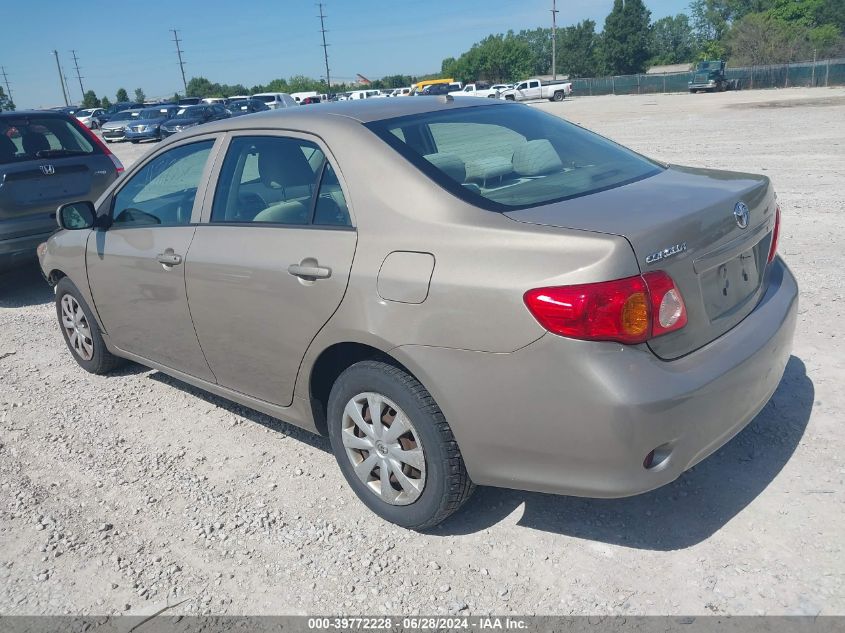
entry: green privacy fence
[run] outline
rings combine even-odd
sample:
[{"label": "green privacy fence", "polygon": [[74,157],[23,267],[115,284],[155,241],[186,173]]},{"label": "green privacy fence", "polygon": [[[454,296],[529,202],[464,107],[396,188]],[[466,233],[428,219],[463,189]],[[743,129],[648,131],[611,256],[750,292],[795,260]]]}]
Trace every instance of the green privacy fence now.
[{"label": "green privacy fence", "polygon": [[[798,86],[803,87],[816,87],[845,85],[845,58],[798,62],[787,64],[726,68],[726,77],[730,80],[734,80],[739,89],[781,88]],[[693,73],[691,71],[678,73],[644,74],[594,78],[580,78],[572,80],[574,95],[581,96],[616,94],[615,95],[686,92]]]}]

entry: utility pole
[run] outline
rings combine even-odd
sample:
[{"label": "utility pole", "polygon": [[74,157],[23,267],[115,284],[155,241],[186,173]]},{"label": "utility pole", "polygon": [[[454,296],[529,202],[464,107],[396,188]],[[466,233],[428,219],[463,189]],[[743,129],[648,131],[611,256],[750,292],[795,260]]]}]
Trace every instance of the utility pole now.
[{"label": "utility pole", "polygon": [[182,57],[182,51],[180,47],[180,43],[181,41],[178,36],[178,33],[176,29],[170,29],[173,34],[173,40],[175,43],[182,77],[183,81],[184,92],[184,96],[187,96],[187,84],[185,76],[184,67],[184,63]]},{"label": "utility pole", "polygon": [[75,50],[72,50],[73,58],[75,66],[77,78],[78,80],[83,101],[85,97],[85,92],[83,87],[82,80],[78,63],[78,59]]},{"label": "utility pole", "polygon": [[9,84],[7,75],[4,67],[0,67],[0,71],[2,71],[4,81],[9,102],[14,103],[14,102]]},{"label": "utility pole", "polygon": [[53,54],[54,54],[60,79],[64,101],[66,106],[69,106],[68,96],[65,88],[65,84],[63,74],[59,60],[58,52],[54,48]]},{"label": "utility pole", "polygon": [[552,0],[552,7],[551,11],[552,15],[552,72],[553,80],[556,80],[556,14],[560,12],[556,8],[556,0]]},{"label": "utility pole", "polygon": [[324,56],[326,71],[326,81],[329,89],[331,85],[330,78],[330,74],[327,50],[328,45],[326,42],[326,35],[327,30],[325,29],[324,20],[326,16],[323,12],[323,4],[322,2],[317,4],[320,10],[319,18],[321,23],[322,45],[324,52]]}]

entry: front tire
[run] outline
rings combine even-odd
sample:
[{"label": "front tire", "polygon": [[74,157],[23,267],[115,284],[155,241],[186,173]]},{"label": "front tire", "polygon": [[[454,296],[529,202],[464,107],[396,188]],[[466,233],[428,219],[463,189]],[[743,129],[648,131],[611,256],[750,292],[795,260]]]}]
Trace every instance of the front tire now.
[{"label": "front tire", "polygon": [[91,373],[100,375],[108,373],[124,364],[125,360],[110,353],[106,347],[99,328],[91,310],[74,284],[67,277],[63,277],[56,286],[56,307],[60,328],[71,355],[82,368]]},{"label": "front tire", "polygon": [[[328,431],[333,451],[344,477],[362,502],[383,519],[409,529],[422,530],[435,526],[461,507],[472,494],[474,485],[468,475],[457,443],[445,418],[429,392],[412,376],[398,367],[379,361],[364,361],[352,365],[339,376],[331,390],[328,406]],[[377,408],[379,412],[376,417],[371,412]]]}]

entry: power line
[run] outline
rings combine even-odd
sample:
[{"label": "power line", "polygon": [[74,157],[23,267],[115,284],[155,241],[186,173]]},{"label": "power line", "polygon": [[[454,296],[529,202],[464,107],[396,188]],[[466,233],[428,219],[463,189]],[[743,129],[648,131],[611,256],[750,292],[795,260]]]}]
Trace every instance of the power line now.
[{"label": "power line", "polygon": [[324,50],[324,56],[326,71],[326,82],[329,89],[331,85],[327,48],[330,45],[326,43],[326,37],[325,35],[327,31],[325,28],[324,20],[327,16],[323,12],[323,4],[321,1],[318,5],[320,12],[319,16],[321,24],[322,46]]},{"label": "power line", "polygon": [[80,74],[80,70],[79,68],[77,55],[75,50],[72,50],[73,58],[76,71],[77,78],[78,80],[83,101],[85,97],[85,92],[83,87],[82,78]]},{"label": "power line", "polygon": [[6,71],[5,72],[5,67],[0,67],[0,72],[1,70],[3,76],[7,94],[9,102],[14,103]]},{"label": "power line", "polygon": [[178,31],[175,29],[170,29],[173,34],[173,40],[175,43],[183,82],[184,92],[185,96],[187,96],[187,84],[184,69],[184,63],[182,57],[182,51],[180,47],[180,43],[181,41],[178,36]]},{"label": "power line", "polygon": [[556,8],[556,0],[552,0],[552,7],[551,11],[552,15],[552,74],[553,80],[556,80],[556,15],[560,12]]},{"label": "power line", "polygon": [[61,85],[63,96],[64,101],[66,106],[70,106],[69,102],[68,97],[65,86],[65,82],[62,69],[60,64],[58,52],[54,49],[53,53],[55,57]]}]

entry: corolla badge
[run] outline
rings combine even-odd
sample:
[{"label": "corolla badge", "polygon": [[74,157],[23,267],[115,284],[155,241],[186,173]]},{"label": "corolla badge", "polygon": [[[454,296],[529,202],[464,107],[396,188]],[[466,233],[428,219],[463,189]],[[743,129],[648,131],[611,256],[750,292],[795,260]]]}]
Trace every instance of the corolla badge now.
[{"label": "corolla badge", "polygon": [[40,171],[41,171],[43,175],[54,175],[55,173],[55,169],[53,165],[50,164],[40,165]]},{"label": "corolla badge", "polygon": [[646,264],[652,264],[683,252],[687,250],[687,242],[683,242],[663,249],[647,256],[645,260]]},{"label": "corolla badge", "polygon": [[749,220],[749,210],[747,206],[744,202],[740,201],[735,204],[734,213],[733,211],[737,226],[742,229],[747,228]]}]

